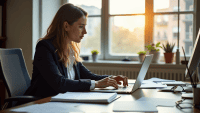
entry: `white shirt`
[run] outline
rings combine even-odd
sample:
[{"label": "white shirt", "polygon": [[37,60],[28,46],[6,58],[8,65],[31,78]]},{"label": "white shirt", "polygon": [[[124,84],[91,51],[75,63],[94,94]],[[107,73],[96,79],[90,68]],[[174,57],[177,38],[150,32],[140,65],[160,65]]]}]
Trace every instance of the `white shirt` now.
[{"label": "white shirt", "polygon": [[[75,71],[73,65],[74,61],[75,63],[75,58],[73,49],[71,48],[69,49],[71,50],[69,56],[70,63],[66,64],[69,66],[67,66],[67,70],[68,74],[67,72],[68,76],[68,79],[74,80],[75,78]],[[91,83],[90,90],[93,90],[95,87],[95,81],[93,80],[91,80]]]}]

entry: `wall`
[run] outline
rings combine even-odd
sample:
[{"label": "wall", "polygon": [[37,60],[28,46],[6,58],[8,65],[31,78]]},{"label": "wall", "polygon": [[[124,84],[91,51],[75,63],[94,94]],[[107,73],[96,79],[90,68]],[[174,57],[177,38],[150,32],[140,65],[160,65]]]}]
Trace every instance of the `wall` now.
[{"label": "wall", "polygon": [[0,6],[0,36],[2,36],[2,6]]},{"label": "wall", "polygon": [[35,49],[37,42],[37,40],[41,37],[43,37],[46,33],[46,31],[50,24],[53,19],[54,16],[59,8],[61,4],[61,0],[33,0],[33,40],[32,45],[33,43],[32,48],[32,60],[34,57]]},{"label": "wall", "polygon": [[29,76],[32,72],[32,0],[7,0],[7,31],[6,36],[7,34],[6,48],[21,48],[23,52],[24,57],[26,64],[27,70],[28,68]]},{"label": "wall", "polygon": [[23,52],[24,57],[29,74],[32,78],[32,68],[33,70],[32,61],[34,56],[36,43],[37,40],[44,35],[44,33],[52,20],[55,14],[59,8],[61,4],[61,0],[7,0],[7,37],[6,48],[21,48]]}]

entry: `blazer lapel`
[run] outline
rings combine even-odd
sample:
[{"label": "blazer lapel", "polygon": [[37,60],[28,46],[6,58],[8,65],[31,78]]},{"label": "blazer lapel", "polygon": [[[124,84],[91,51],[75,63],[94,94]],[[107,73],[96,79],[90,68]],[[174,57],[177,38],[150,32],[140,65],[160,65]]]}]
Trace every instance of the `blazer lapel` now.
[{"label": "blazer lapel", "polygon": [[62,67],[64,74],[65,77],[68,78],[67,70],[63,64],[64,63],[60,63],[62,64],[61,68]]},{"label": "blazer lapel", "polygon": [[75,75],[75,80],[79,80],[80,79],[80,75],[79,70],[77,66],[77,65],[74,64],[73,67],[74,65]]}]

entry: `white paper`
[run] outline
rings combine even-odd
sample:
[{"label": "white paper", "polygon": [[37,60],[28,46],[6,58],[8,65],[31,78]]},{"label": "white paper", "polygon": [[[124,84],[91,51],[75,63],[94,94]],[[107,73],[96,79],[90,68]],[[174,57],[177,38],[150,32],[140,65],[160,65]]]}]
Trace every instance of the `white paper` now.
[{"label": "white paper", "polygon": [[155,82],[175,82],[175,80],[170,80],[157,78],[153,77],[153,78],[147,80],[149,80]]},{"label": "white paper", "polygon": [[109,102],[116,98],[117,97],[117,93],[108,93],[92,92],[67,92],[63,94],[61,93],[57,95],[52,97],[51,99],[53,99],[50,101],[64,101],[79,102]]},{"label": "white paper", "polygon": [[152,104],[152,102],[146,101],[117,101],[114,103],[113,110],[115,112],[158,112],[157,107],[156,109],[156,105]]},{"label": "white paper", "polygon": [[181,81],[176,81],[174,82],[161,82],[162,84],[166,84],[168,86],[176,86],[180,85],[183,86],[187,84]]},{"label": "white paper", "polygon": [[170,107],[174,107],[175,106],[175,102],[181,99],[173,99],[159,98],[153,98],[143,97],[135,101],[143,101],[150,102],[157,106],[163,106]]},{"label": "white paper", "polygon": [[193,93],[183,93],[181,97],[184,98],[189,99],[193,99]]},{"label": "white paper", "polygon": [[[16,112],[21,112],[36,113],[58,113],[63,112],[61,113],[70,112],[82,112],[82,111],[78,109],[75,105],[75,104],[66,103],[56,102],[47,102],[49,103],[37,104],[27,106],[14,109],[10,110]],[[78,105],[77,103],[76,105]]]},{"label": "white paper", "polygon": [[164,85],[160,83],[145,83],[147,84],[142,84],[140,87],[140,89],[146,89],[159,88],[166,88],[167,86],[168,85]]}]

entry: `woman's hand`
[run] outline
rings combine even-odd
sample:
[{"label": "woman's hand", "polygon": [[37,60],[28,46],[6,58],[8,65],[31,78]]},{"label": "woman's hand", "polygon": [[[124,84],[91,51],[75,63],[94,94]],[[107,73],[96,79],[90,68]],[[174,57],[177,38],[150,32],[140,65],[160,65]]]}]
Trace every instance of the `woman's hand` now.
[{"label": "woman's hand", "polygon": [[109,78],[116,80],[117,84],[121,85],[121,82],[119,81],[123,81],[123,86],[125,86],[123,87],[128,86],[128,77],[122,75],[118,75],[116,76],[112,76]]},{"label": "woman's hand", "polygon": [[95,88],[104,88],[110,86],[112,86],[116,88],[117,90],[118,88],[117,81],[116,80],[109,77],[107,77],[98,81],[95,81]]}]

